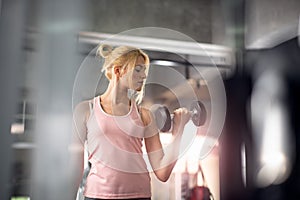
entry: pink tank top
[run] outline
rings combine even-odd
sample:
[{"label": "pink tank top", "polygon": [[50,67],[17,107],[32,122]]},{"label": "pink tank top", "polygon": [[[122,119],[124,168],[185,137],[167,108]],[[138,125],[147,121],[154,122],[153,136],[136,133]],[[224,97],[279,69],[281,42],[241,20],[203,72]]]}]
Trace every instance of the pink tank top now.
[{"label": "pink tank top", "polygon": [[100,96],[94,98],[93,108],[87,123],[87,145],[89,157],[88,159],[92,166],[86,181],[84,196],[92,198],[118,199],[127,198],[144,198],[151,197],[150,177],[147,168],[142,150],[142,142],[144,135],[144,127],[135,102],[132,102],[130,110],[127,115],[119,116],[115,116],[105,113],[100,104]]}]

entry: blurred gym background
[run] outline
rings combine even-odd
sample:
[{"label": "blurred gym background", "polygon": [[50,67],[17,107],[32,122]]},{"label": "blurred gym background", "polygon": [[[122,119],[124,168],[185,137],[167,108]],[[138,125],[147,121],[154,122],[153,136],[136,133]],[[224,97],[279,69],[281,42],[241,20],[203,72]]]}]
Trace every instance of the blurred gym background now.
[{"label": "blurred gym background", "polygon": [[[69,146],[70,142],[73,104],[83,99],[91,98],[95,92],[95,88],[87,86],[95,83],[97,77],[84,79],[84,85],[74,99],[74,87],[80,66],[99,42],[121,32],[143,27],[156,27],[173,30],[186,35],[194,40],[205,49],[206,54],[192,50],[192,44],[183,37],[156,29],[139,29],[112,41],[117,45],[128,43],[142,46],[148,43],[157,44],[154,48],[144,49],[149,55],[154,69],[170,68],[177,71],[183,76],[184,80],[174,80],[167,74],[159,74],[153,70],[150,74],[154,82],[164,78],[174,82],[171,89],[155,84],[147,84],[146,101],[164,103],[171,110],[178,106],[178,99],[188,102],[191,97],[185,91],[184,84],[190,84],[197,96],[207,107],[209,118],[211,111],[211,95],[206,80],[198,72],[215,73],[215,67],[222,78],[226,94],[226,111],[225,122],[220,137],[209,136],[206,132],[210,118],[205,126],[197,129],[193,127],[186,130],[196,132],[197,138],[184,156],[180,158],[169,181],[162,184],[152,177],[153,200],[159,199],[187,199],[184,189],[195,184],[190,181],[184,186],[184,176],[187,172],[191,179],[197,174],[199,161],[203,167],[207,183],[216,200],[263,200],[300,199],[299,121],[300,57],[300,0],[294,0],[221,0],[165,0],[161,1],[115,0],[51,0],[0,0],[0,71],[0,86],[1,90],[0,119],[0,198],[12,200],[71,199],[71,179],[68,175]],[[204,158],[199,160],[195,155],[199,153],[204,137],[214,141],[210,153]],[[168,134],[162,134],[163,141],[168,144]],[[198,176],[197,184],[202,185],[202,177]],[[182,95],[174,96],[170,89]],[[169,52],[156,50],[168,48]],[[96,90],[101,93],[101,83]]]}]

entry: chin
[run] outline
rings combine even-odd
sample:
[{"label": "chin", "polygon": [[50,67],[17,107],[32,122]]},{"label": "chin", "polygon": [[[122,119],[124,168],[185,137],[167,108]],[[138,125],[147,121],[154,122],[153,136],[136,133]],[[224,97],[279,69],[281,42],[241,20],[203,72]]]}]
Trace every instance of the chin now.
[{"label": "chin", "polygon": [[140,92],[142,89],[142,87],[139,87],[135,89],[135,91]]}]

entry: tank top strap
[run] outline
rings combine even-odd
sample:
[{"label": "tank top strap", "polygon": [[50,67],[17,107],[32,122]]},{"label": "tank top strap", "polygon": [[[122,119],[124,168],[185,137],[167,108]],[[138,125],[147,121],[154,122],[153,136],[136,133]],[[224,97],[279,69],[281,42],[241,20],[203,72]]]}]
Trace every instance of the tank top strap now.
[{"label": "tank top strap", "polygon": [[89,107],[90,115],[93,111],[93,108],[95,104],[95,98],[92,99],[88,101],[89,105]]},{"label": "tank top strap", "polygon": [[89,112],[88,116],[87,121],[89,121],[94,113],[94,106],[95,104],[94,99],[90,99],[89,101],[88,99]]}]

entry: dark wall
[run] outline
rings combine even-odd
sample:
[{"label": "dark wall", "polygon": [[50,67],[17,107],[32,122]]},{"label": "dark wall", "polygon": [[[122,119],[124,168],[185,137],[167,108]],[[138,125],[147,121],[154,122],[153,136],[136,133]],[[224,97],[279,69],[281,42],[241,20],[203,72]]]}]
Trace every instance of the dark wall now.
[{"label": "dark wall", "polygon": [[[278,44],[292,38],[296,36],[298,30],[300,9],[300,0],[289,0],[285,1],[279,0],[252,0],[250,1],[246,1],[246,5],[245,22],[246,20],[245,42],[247,47],[258,47],[262,48],[267,43],[277,42]],[[264,40],[271,40],[267,41]]]},{"label": "dark wall", "polygon": [[[91,31],[110,33],[119,33],[130,29],[147,26],[168,28],[183,33],[200,42],[204,42],[211,43],[211,7],[212,1],[208,0],[188,0],[184,1],[180,0],[166,0],[162,1],[158,0],[147,1],[131,0],[124,0],[120,1],[112,0],[91,0],[85,1],[88,5],[88,17],[91,22],[91,27],[87,28]],[[140,32],[139,35],[143,35],[161,37],[169,37],[160,33],[144,33]]]}]

